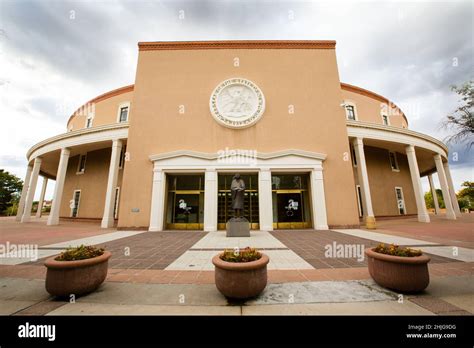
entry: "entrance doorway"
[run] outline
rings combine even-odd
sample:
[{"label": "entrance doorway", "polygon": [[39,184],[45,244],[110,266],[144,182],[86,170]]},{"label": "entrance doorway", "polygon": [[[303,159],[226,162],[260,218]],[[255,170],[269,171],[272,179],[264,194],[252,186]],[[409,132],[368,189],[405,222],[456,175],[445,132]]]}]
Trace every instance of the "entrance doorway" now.
[{"label": "entrance doorway", "polygon": [[166,229],[181,230],[202,230],[204,219],[204,175],[187,174],[181,175],[167,175],[167,188],[166,223]]},{"label": "entrance doorway", "polygon": [[311,212],[308,188],[309,174],[274,174],[272,177],[273,226],[276,229],[294,229],[311,228]]},{"label": "entrance doorway", "polygon": [[[241,178],[244,180],[246,188],[244,198],[244,205],[243,216],[249,220],[251,229],[255,230],[259,230],[259,208],[258,185],[258,174],[252,174],[241,174]],[[230,187],[234,174],[218,174],[218,229],[222,230],[226,230],[226,223],[233,215],[233,211],[231,207],[232,197]]]}]

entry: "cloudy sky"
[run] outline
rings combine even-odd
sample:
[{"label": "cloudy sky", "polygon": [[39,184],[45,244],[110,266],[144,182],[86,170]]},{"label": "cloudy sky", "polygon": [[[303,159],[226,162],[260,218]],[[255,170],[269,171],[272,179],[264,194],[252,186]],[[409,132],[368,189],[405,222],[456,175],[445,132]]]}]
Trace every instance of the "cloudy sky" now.
[{"label": "cloudy sky", "polygon": [[[407,115],[411,129],[432,135],[442,140],[448,133],[439,127],[440,121],[458,105],[458,97],[450,91],[449,85],[460,84],[473,78],[473,1],[326,1],[122,1],[17,1],[0,0],[0,98],[1,106],[0,167],[24,178],[27,164],[25,154],[32,145],[46,138],[66,131],[66,123],[69,116],[78,106],[97,95],[120,86],[134,83],[139,41],[184,40],[267,39],[329,39],[338,41],[336,49],[341,80],[372,90],[389,98],[399,105]],[[458,161],[450,160],[456,190],[464,180],[473,180],[473,157],[463,144],[449,148],[458,154]],[[49,185],[47,197],[51,198],[54,185]],[[423,179],[424,188],[428,191],[427,180]]]}]

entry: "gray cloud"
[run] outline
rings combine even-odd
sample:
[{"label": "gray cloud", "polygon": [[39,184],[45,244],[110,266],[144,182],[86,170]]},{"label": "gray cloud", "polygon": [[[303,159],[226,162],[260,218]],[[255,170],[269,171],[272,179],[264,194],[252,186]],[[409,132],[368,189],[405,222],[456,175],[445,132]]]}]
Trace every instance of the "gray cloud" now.
[{"label": "gray cloud", "polygon": [[[52,72],[44,81],[31,79],[31,90],[25,90],[23,99],[14,108],[22,107],[29,116],[34,111],[48,119],[65,124],[69,113],[89,98],[111,89],[133,82],[135,74],[138,41],[235,39],[335,39],[341,80],[372,90],[389,98],[402,106],[408,117],[411,128],[442,139],[449,133],[438,128],[441,119],[456,108],[457,98],[449,89],[449,85],[462,83],[472,77],[473,56],[472,1],[440,2],[393,2],[389,1],[351,2],[249,1],[102,1],[98,2],[70,1],[1,1],[0,6],[0,58],[7,57],[16,60],[24,73],[33,75],[45,66]],[[61,89],[55,96],[42,93],[43,84],[62,84]],[[0,75],[0,81],[17,86],[14,76],[10,81]],[[471,165],[473,161],[461,160],[452,166]],[[21,147],[26,140],[19,139],[16,143]],[[58,113],[58,105],[68,104]],[[180,10],[184,11],[184,19],[179,19]],[[44,135],[39,131],[34,133],[40,138]],[[458,65],[453,67],[453,59],[457,59]],[[72,99],[77,105],[70,105]],[[23,153],[14,156],[24,157]]]}]

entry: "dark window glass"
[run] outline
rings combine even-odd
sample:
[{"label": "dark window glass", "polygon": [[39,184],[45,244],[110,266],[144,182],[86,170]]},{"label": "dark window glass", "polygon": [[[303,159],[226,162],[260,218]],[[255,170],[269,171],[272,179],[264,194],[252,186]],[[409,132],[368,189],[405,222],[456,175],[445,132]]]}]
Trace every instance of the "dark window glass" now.
[{"label": "dark window glass", "polygon": [[126,146],[123,146],[121,150],[121,152],[119,162],[119,168],[123,168],[123,165],[125,160]]},{"label": "dark window glass", "polygon": [[350,105],[348,105],[347,107],[346,105],[347,117],[350,120],[355,120],[355,116],[354,107]]},{"label": "dark window glass", "polygon": [[85,171],[85,167],[86,157],[85,155],[81,155],[80,157],[79,172],[83,172]]},{"label": "dark window glass", "polygon": [[400,169],[398,167],[397,159],[396,161],[396,156],[394,152],[390,152],[389,155],[391,167],[392,169],[396,170]]},{"label": "dark window glass", "polygon": [[168,175],[168,190],[204,190],[204,175]]},{"label": "dark window glass", "polygon": [[355,152],[355,148],[353,147],[351,147],[352,157],[353,165],[356,166],[357,166],[357,160]]},{"label": "dark window glass", "polygon": [[283,189],[306,189],[307,185],[308,175],[306,174],[281,174],[279,175],[272,175],[272,189],[276,190]]},{"label": "dark window glass", "polygon": [[128,107],[122,107],[120,110],[120,122],[126,122],[128,117]]}]

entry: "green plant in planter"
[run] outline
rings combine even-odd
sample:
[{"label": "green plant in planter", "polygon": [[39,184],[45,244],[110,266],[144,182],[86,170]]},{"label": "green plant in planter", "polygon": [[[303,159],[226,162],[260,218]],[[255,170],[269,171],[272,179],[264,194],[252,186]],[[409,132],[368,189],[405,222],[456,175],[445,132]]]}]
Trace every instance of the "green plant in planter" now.
[{"label": "green plant in planter", "polygon": [[261,254],[258,250],[254,248],[246,247],[246,248],[238,250],[229,249],[225,249],[223,253],[220,258],[224,261],[229,262],[234,262],[238,263],[243,262],[248,262],[255,261],[261,258]]},{"label": "green plant in planter", "polygon": [[71,248],[73,247],[68,248],[57,257],[54,259],[57,261],[72,261],[88,259],[100,256],[105,252],[104,248],[98,248],[91,246],[80,245],[82,246]]},{"label": "green plant in planter", "polygon": [[407,247],[403,248],[397,245],[393,244],[391,244],[388,246],[383,243],[380,243],[377,247],[372,250],[378,253],[385,254],[393,256],[408,257],[414,257],[423,255],[421,250],[412,249]]}]

